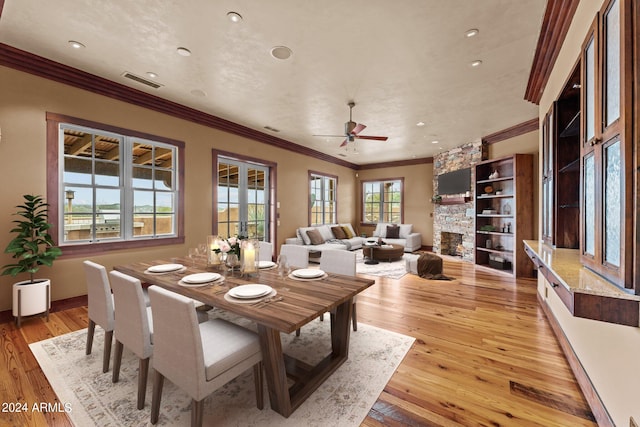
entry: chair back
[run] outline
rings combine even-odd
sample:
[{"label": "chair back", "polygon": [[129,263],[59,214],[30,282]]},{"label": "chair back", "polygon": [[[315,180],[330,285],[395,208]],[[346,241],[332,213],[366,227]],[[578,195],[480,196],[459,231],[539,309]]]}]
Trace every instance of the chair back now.
[{"label": "chair back", "polygon": [[111,271],[109,274],[114,297],[115,313],[115,336],[117,340],[136,354],[141,359],[148,358],[153,354],[151,322],[149,318],[151,314],[146,305],[140,280],[117,271]]},{"label": "chair back", "polygon": [[320,269],[328,273],[341,274],[351,276],[356,276],[356,254],[355,252],[340,250],[323,250],[320,259]]},{"label": "chair back", "polygon": [[262,261],[273,261],[273,245],[271,242],[261,241],[259,243],[259,260]]},{"label": "chair back", "polygon": [[149,286],[148,291],[153,312],[154,342],[154,357],[153,366],[160,373],[192,396],[198,395],[198,390],[206,381],[204,362],[204,355],[200,330],[193,300],[157,286]]},{"label": "chair back", "polygon": [[303,246],[291,244],[283,244],[280,248],[280,255],[286,255],[288,263],[290,267],[307,268],[309,261],[309,256],[307,248]]},{"label": "chair back", "polygon": [[107,272],[106,267],[88,260],[83,261],[85,273],[88,299],[88,315],[90,319],[106,331],[113,331],[115,323],[114,318],[114,304]]}]

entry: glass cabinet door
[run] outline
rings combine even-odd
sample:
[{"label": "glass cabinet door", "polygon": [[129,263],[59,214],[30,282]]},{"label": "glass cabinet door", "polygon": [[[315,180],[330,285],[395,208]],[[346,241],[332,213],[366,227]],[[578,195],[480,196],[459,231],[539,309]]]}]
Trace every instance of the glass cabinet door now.
[{"label": "glass cabinet door", "polygon": [[604,219],[603,236],[604,262],[610,266],[616,267],[620,267],[621,231],[623,220],[621,207],[624,203],[621,199],[622,189],[622,175],[620,141],[617,140],[604,147]]}]

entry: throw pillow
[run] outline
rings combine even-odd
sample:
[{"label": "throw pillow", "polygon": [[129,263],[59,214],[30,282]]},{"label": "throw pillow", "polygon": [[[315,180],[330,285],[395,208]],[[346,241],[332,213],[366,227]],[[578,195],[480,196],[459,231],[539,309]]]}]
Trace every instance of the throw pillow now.
[{"label": "throw pillow", "polygon": [[400,224],[399,227],[400,228],[400,232],[399,236],[400,238],[404,238],[406,239],[412,232],[412,224]]},{"label": "throw pillow", "polygon": [[387,226],[386,233],[386,238],[392,238],[396,239],[399,238],[400,228],[397,226]]},{"label": "throw pillow", "polygon": [[352,231],[350,226],[344,226],[342,227],[346,236],[346,239],[350,239],[354,237],[354,235]]},{"label": "throw pillow", "polygon": [[343,228],[339,226],[332,226],[331,229],[336,239],[347,239],[347,236]]},{"label": "throw pillow", "polygon": [[320,233],[317,229],[310,229],[312,230],[307,230],[307,234],[309,238],[312,245],[317,245],[321,244],[325,241]]}]

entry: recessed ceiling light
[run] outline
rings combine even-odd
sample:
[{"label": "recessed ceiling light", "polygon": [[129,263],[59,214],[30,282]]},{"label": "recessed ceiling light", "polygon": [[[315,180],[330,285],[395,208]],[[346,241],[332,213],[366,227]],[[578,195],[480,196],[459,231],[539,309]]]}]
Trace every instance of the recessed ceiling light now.
[{"label": "recessed ceiling light", "polygon": [[285,60],[292,56],[292,50],[289,48],[285,46],[276,46],[272,48],[270,53],[275,59]]},{"label": "recessed ceiling light", "polygon": [[434,144],[438,144],[440,142],[436,140],[434,140],[430,143]]},{"label": "recessed ceiling light", "polygon": [[77,49],[83,48],[86,46],[78,41],[70,40],[68,42],[71,47]]},{"label": "recessed ceiling light", "polygon": [[482,63],[482,61],[480,60],[475,60],[469,64],[473,67],[479,67]]},{"label": "recessed ceiling light", "polygon": [[479,30],[477,29],[469,29],[465,34],[466,37],[469,38],[476,36],[479,32]]},{"label": "recessed ceiling light", "polygon": [[191,55],[191,51],[188,49],[184,47],[178,47],[177,49],[177,53],[182,56],[187,57]]},{"label": "recessed ceiling light", "polygon": [[417,123],[416,126],[423,127],[421,126],[425,126],[425,123],[421,121]]},{"label": "recessed ceiling light", "polygon": [[159,76],[154,72],[148,72],[145,74],[151,78],[156,78]]},{"label": "recessed ceiling light", "polygon": [[237,23],[243,20],[242,16],[238,13],[232,11],[227,13],[227,16],[230,21],[234,23]]}]

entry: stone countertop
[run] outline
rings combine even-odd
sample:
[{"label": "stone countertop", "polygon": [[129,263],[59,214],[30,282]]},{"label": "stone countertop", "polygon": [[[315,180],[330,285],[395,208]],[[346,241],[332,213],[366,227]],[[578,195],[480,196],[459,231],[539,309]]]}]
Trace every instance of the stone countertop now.
[{"label": "stone countertop", "polygon": [[545,266],[550,270],[554,272],[557,277],[571,292],[589,294],[629,300],[640,301],[640,295],[635,295],[628,291],[618,287],[600,276],[584,267],[581,263],[579,250],[575,249],[557,248],[555,249],[541,242],[533,240],[525,240],[524,245],[534,252]]}]

